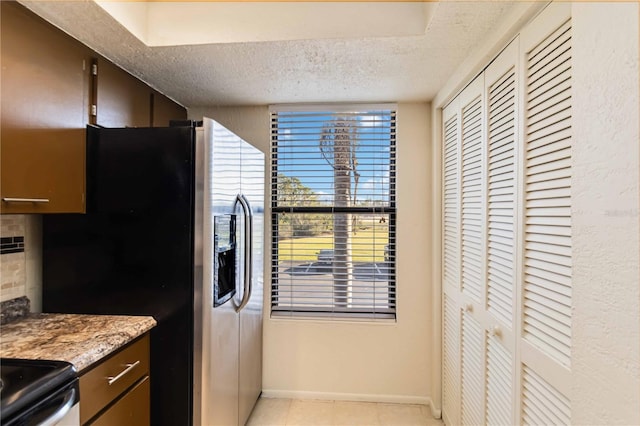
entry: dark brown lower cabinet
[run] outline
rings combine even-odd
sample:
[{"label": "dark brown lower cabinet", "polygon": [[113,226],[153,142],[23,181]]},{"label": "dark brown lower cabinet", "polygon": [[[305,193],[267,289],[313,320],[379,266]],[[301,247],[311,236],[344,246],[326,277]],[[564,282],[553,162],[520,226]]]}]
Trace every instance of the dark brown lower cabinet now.
[{"label": "dark brown lower cabinet", "polygon": [[131,389],[124,394],[121,398],[95,420],[91,425],[100,426],[111,426],[115,425],[124,426],[146,426],[150,424],[150,413],[149,409],[150,393],[150,380],[147,375]]},{"label": "dark brown lower cabinet", "polygon": [[80,421],[82,425],[148,426],[150,422],[149,337],[148,333],[90,367],[87,371],[82,372],[79,379],[80,383]]}]

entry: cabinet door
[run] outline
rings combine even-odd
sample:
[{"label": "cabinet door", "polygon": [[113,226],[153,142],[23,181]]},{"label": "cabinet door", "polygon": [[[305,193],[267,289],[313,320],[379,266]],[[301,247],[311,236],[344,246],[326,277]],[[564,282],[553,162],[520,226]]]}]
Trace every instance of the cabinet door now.
[{"label": "cabinet door", "polygon": [[150,425],[150,378],[147,376],[137,384],[133,388],[127,392],[113,405],[95,420],[91,425],[98,426],[146,426]]},{"label": "cabinet door", "polygon": [[158,92],[152,92],[152,127],[168,127],[171,120],[183,120],[187,119],[187,113],[185,108]]},{"label": "cabinet door", "polygon": [[106,127],[149,127],[151,123],[151,89],[144,83],[105,59],[98,59],[94,85],[96,90],[94,102],[96,109],[95,124]]},{"label": "cabinet door", "polygon": [[2,72],[1,77],[2,95],[1,99],[0,154],[1,161],[0,190],[2,199],[37,199],[41,202],[3,201],[0,206],[0,213],[84,212],[85,184],[85,126],[88,116],[87,112],[89,80],[87,66],[88,50],[82,45],[34,15],[15,2],[0,2],[2,10],[1,47]]}]

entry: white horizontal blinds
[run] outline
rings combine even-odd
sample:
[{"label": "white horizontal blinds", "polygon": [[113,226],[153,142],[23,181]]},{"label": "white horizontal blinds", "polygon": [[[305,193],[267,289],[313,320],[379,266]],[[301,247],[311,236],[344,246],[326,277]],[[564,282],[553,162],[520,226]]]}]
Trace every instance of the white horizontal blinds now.
[{"label": "white horizontal blinds", "polygon": [[395,153],[395,143],[390,143],[390,139],[395,137],[395,110],[378,110],[357,112],[305,111],[278,112],[272,116],[272,138],[278,139],[273,148],[273,161],[279,175],[292,179],[298,179],[314,192],[315,200],[309,200],[296,185],[288,186],[276,175],[272,184],[283,184],[272,193],[272,202],[280,206],[308,206],[316,204],[327,206],[346,204],[351,207],[360,206],[391,206],[395,201],[395,193],[390,190],[390,186],[395,185]]},{"label": "white horizontal blinds", "polygon": [[273,314],[288,315],[394,317],[396,304],[395,283],[395,111],[391,109],[346,109],[342,106],[337,112],[330,109],[306,110],[280,110],[272,114],[272,185],[271,189],[272,231],[272,284],[271,301]]},{"label": "white horizontal blinds", "polygon": [[459,288],[459,253],[460,249],[459,240],[458,174],[459,170],[458,159],[458,131],[457,114],[447,120],[444,124],[444,162],[443,160],[444,174],[443,180],[444,188],[444,212],[443,216],[444,222],[444,266],[443,270],[444,284],[455,288]]},{"label": "white horizontal blinds", "polygon": [[515,116],[516,100],[515,67],[512,67],[488,87],[488,175],[487,179],[488,191],[488,213],[487,270],[488,274],[487,289],[487,309],[504,323],[510,329],[513,321],[513,305],[515,258],[515,242],[514,227],[515,205]]},{"label": "white horizontal blinds", "polygon": [[482,222],[483,218],[482,211],[482,114],[482,104],[481,97],[479,96],[462,108],[461,119],[462,135],[461,139],[462,147],[462,173],[461,204],[462,216],[461,220],[462,226],[462,291],[476,301],[480,301],[482,288],[482,251],[483,241]]},{"label": "white horizontal blinds", "polygon": [[525,169],[524,173],[525,203],[525,227],[523,309],[523,337],[544,353],[566,366],[570,366],[571,329],[571,100],[571,23],[567,21],[526,54],[525,123]]},{"label": "white horizontal blinds", "polygon": [[461,362],[461,416],[463,425],[480,425],[484,424],[484,403],[483,398],[484,380],[484,369],[483,362],[484,344],[483,340],[484,332],[478,322],[474,319],[470,313],[465,311],[462,315],[462,339]]},{"label": "white horizontal blinds", "polygon": [[502,425],[506,426],[512,424],[513,390],[512,382],[514,373],[511,353],[505,349],[496,336],[487,336],[486,343],[487,358],[486,361],[486,424],[491,425]]},{"label": "white horizontal blinds", "polygon": [[[272,266],[277,272],[277,285],[272,292],[272,302],[276,311],[364,313],[392,313],[395,305],[395,291],[392,282],[393,268],[389,266],[393,259],[389,247],[389,234],[395,234],[394,225],[390,225],[389,214],[337,214],[283,213],[277,215],[277,232],[276,236],[278,258],[273,260]],[[348,241],[337,239],[331,232],[339,221],[343,222],[350,231]],[[337,257],[340,252],[347,253],[343,262]]]},{"label": "white horizontal blinds", "polygon": [[524,365],[521,378],[522,382],[522,398],[521,421],[522,425],[569,425],[571,417],[570,406],[569,400],[559,392],[533,370]]},{"label": "white horizontal blinds", "polygon": [[443,351],[442,355],[443,363],[443,385],[442,389],[443,393],[443,411],[444,419],[449,424],[459,424],[460,402],[460,340],[461,336],[460,325],[460,311],[457,307],[455,301],[445,294],[443,298]]}]

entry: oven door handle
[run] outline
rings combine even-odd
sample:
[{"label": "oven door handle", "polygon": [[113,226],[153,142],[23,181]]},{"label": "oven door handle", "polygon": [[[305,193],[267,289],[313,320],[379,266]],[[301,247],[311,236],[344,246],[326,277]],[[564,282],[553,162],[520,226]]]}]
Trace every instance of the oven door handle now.
[{"label": "oven door handle", "polygon": [[71,388],[65,392],[62,404],[55,412],[41,423],[40,422],[40,426],[53,426],[57,424],[71,409],[75,403],[76,399],[76,394],[77,390],[75,388]]}]

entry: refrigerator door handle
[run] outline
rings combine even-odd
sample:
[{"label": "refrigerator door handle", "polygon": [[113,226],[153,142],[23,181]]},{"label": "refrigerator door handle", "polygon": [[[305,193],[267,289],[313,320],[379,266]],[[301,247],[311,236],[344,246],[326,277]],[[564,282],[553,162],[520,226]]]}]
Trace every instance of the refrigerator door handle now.
[{"label": "refrigerator door handle", "polygon": [[252,274],[253,234],[253,212],[247,198],[242,194],[238,194],[236,200],[242,207],[245,219],[244,222],[244,245],[245,249],[244,262],[244,272],[243,295],[242,299],[238,306],[234,309],[239,312],[246,306],[250,299],[252,290]]}]

